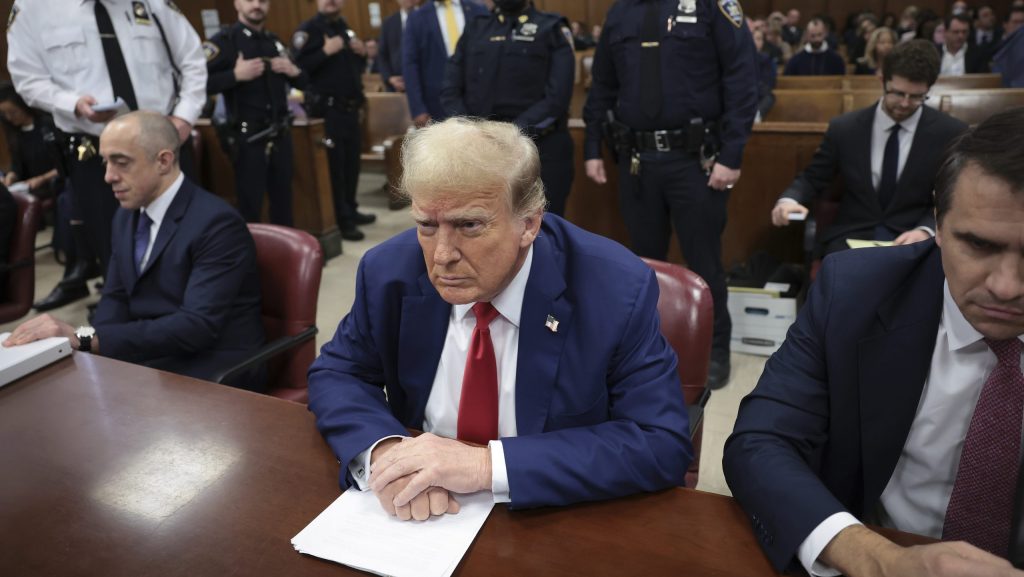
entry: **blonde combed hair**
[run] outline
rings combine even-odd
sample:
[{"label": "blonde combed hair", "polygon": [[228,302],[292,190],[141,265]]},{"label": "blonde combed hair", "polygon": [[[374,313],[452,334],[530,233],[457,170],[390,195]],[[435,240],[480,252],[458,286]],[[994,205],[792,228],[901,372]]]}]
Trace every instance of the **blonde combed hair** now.
[{"label": "blonde combed hair", "polygon": [[504,190],[513,214],[518,218],[542,211],[546,203],[545,192],[540,176],[540,163],[538,151],[532,140],[513,124],[465,117],[454,117],[418,130],[404,137],[401,156],[403,171],[399,189],[400,194],[410,200],[418,194],[438,195],[499,188]]}]

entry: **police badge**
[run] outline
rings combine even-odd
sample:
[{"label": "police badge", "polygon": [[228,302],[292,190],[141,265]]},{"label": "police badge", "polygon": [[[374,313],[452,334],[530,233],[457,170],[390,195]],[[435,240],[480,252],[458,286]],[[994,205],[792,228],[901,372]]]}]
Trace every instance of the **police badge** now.
[{"label": "police badge", "polygon": [[697,11],[696,0],[680,0],[677,9],[677,15],[675,19],[677,23],[697,23]]},{"label": "police badge", "polygon": [[151,21],[150,16],[143,2],[139,1],[132,1],[132,10],[134,17],[136,23],[141,24],[150,25]]}]

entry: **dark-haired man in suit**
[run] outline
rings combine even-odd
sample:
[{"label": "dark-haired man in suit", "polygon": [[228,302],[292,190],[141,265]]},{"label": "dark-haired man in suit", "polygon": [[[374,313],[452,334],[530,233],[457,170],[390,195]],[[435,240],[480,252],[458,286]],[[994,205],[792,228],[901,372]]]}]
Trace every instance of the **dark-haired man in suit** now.
[{"label": "dark-haired man in suit", "polygon": [[826,191],[838,173],[842,178],[843,192],[836,220],[819,237],[821,244],[817,251],[826,254],[847,248],[847,239],[887,240],[902,244],[929,239],[934,235],[934,223],[932,193],[935,173],[946,145],[967,128],[965,124],[922,104],[938,76],[939,60],[929,41],[915,40],[896,47],[885,59],[882,82],[884,94],[877,104],[841,116],[831,121],[823,141],[809,165],[782,194],[772,211],[772,222],[777,226],[787,226],[791,214],[806,214],[811,200]]},{"label": "dark-haired man in suit", "polygon": [[990,50],[968,42],[968,36],[971,31],[971,20],[966,14],[953,14],[946,19],[945,26],[944,43],[935,45],[941,57],[941,69],[940,74],[946,76],[958,76],[966,74],[983,73],[990,71],[988,61],[991,56]]},{"label": "dark-haired man in suit", "polygon": [[[733,494],[748,513],[765,552],[778,571],[798,561],[811,575],[1024,577],[1008,563],[1024,411],[1024,375],[1021,371],[1024,329],[1024,107],[994,115],[956,141],[940,167],[935,182],[936,239],[904,246],[846,251],[827,257],[797,320],[779,351],[769,360],[756,388],[741,404],[733,434],[726,443],[722,465]],[[939,543],[903,548],[864,526],[863,521],[943,540]]]},{"label": "dark-haired man in suit", "polygon": [[[133,112],[110,121],[101,135],[99,153],[106,163],[106,179],[120,205],[113,222],[112,255],[104,289],[91,326],[75,327],[44,314],[18,326],[4,345],[17,345],[52,336],[67,336],[76,349],[206,380],[246,359],[264,343],[260,310],[260,287],[254,243],[240,214],[227,203],[185,179],[178,166],[178,131],[166,117],[152,112]],[[262,388],[260,380],[248,374],[232,384],[254,390]]]},{"label": "dark-haired man in suit", "polygon": [[402,69],[410,113],[417,127],[425,126],[430,120],[440,121],[448,117],[439,97],[445,76],[447,59],[453,54],[466,23],[473,15],[486,13],[485,9],[473,0],[431,0],[408,16],[402,42]]},{"label": "dark-haired man in suit", "polygon": [[399,11],[386,18],[382,23],[379,44],[379,55],[378,60],[381,79],[387,91],[392,92],[405,92],[405,85],[402,70],[402,40],[407,19],[409,15],[417,6],[419,0],[395,0],[399,6]]}]

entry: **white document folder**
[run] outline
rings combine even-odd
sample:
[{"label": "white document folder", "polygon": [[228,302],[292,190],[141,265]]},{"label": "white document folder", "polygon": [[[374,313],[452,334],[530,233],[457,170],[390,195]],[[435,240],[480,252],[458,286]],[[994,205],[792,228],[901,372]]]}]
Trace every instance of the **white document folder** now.
[{"label": "white document folder", "polygon": [[[72,350],[68,337],[51,337],[23,345],[11,347],[5,347],[0,344],[0,388],[24,376],[71,354]],[[10,332],[0,334],[0,343],[4,341],[10,336]]]}]

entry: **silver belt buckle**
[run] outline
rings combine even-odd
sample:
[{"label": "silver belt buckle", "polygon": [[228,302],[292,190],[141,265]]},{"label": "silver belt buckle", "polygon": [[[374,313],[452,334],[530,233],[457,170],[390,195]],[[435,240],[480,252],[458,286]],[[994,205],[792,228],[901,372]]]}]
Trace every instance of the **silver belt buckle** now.
[{"label": "silver belt buckle", "polygon": [[654,131],[654,141],[656,150],[660,152],[667,152],[671,150],[670,143],[669,143],[667,131],[664,130]]}]

